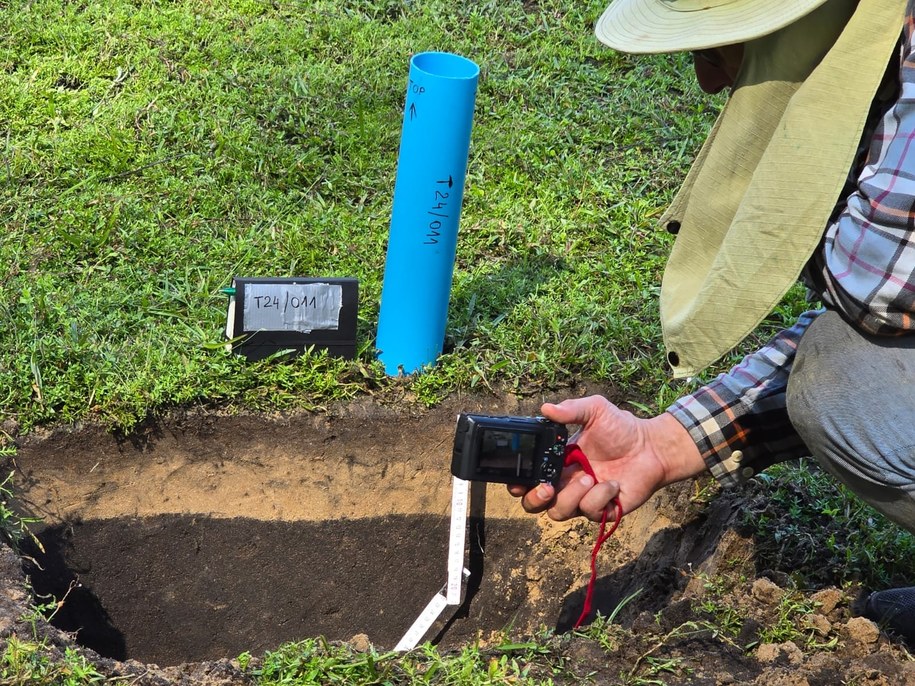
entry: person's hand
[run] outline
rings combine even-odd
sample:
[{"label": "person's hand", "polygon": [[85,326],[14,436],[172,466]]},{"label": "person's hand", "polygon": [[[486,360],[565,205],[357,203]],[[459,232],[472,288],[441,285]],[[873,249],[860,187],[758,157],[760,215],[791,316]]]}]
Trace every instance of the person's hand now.
[{"label": "person's hand", "polygon": [[578,445],[587,457],[597,477],[597,483],[576,464],[565,468],[557,490],[549,484],[541,484],[531,489],[524,486],[509,486],[509,493],[521,498],[524,509],[532,514],[546,510],[550,518],[559,521],[582,515],[597,522],[614,498],[618,498],[625,514],[640,506],[657,490],[663,486],[702,472],[705,465],[689,433],[673,416],[666,413],[649,419],[643,419],[619,408],[599,395],[585,398],[567,400],[559,404],[544,404],[541,409],[543,416],[558,423],[579,425],[582,429],[568,440]]}]

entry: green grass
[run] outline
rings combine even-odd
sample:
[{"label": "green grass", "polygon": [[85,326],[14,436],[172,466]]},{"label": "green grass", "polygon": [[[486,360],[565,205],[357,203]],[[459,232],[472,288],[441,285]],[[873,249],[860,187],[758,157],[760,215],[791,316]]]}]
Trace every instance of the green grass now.
[{"label": "green grass", "polygon": [[292,683],[298,686],[340,684],[352,685],[371,684],[458,684],[477,685],[515,683],[533,686],[551,684],[554,675],[571,676],[563,660],[538,643],[502,643],[487,650],[471,645],[445,656],[431,645],[425,644],[407,653],[354,652],[349,646],[332,644],[320,639],[310,639],[297,643],[289,644],[254,661],[248,654],[241,657],[240,664],[260,686],[279,686]]},{"label": "green grass", "polygon": [[779,569],[794,576],[799,587],[860,583],[870,590],[915,584],[915,536],[895,525],[844,487],[823,473],[815,463],[804,461],[797,465],[777,465],[761,475],[753,488],[752,504],[745,508],[744,523],[757,539],[757,565],[761,568]]},{"label": "green grass", "polygon": [[65,686],[87,686],[104,682],[104,678],[88,660],[70,647],[52,657],[53,652],[45,642],[21,640],[13,635],[6,639],[2,654],[0,654],[0,684],[14,686],[40,686],[44,685]]},{"label": "green grass", "polygon": [[[374,342],[409,57],[422,49],[458,52],[478,62],[481,72],[445,350],[436,368],[409,383],[423,402],[433,402],[452,389],[492,383],[543,387],[582,377],[612,380],[644,396],[664,381],[654,303],[669,236],[653,226],[711,121],[716,103],[698,94],[683,62],[666,57],[632,58],[602,48],[590,31],[603,3],[472,3],[466,8],[443,2],[145,2],[75,3],[41,0],[0,7],[5,31],[0,43],[0,209],[4,227],[0,241],[0,343],[11,354],[0,357],[0,417],[15,417],[23,428],[91,417],[125,430],[144,416],[178,404],[213,403],[259,408],[310,407],[392,385],[375,360]],[[323,357],[249,364],[220,349],[227,301],[220,291],[235,276],[348,276],[360,279],[359,359],[353,364]]]}]

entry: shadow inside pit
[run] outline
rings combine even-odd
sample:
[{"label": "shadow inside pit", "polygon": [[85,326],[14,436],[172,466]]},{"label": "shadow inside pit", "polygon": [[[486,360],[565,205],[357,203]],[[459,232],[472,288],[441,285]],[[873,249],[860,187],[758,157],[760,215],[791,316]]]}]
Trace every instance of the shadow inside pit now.
[{"label": "shadow inside pit", "polygon": [[[681,589],[676,568],[680,563],[671,559],[669,564],[665,564],[666,555],[649,552],[641,555],[635,560],[615,569],[610,574],[598,577],[595,581],[591,611],[585,623],[592,621],[598,613],[605,617],[614,615],[617,622],[626,627],[640,613],[646,611],[655,612],[667,606],[675,592]],[[558,633],[564,633],[573,629],[582,612],[587,588],[580,588],[564,598],[555,627]],[[647,548],[654,550],[669,550],[677,545],[683,533],[678,530],[667,530],[654,534]],[[638,593],[627,602],[627,598]]]},{"label": "shadow inside pit", "polygon": [[115,625],[100,600],[91,589],[80,583],[80,571],[67,567],[66,560],[67,543],[71,536],[72,529],[63,526],[57,530],[49,530],[39,538],[44,549],[40,550],[34,541],[27,539],[20,545],[25,556],[23,567],[30,580],[40,606],[49,607],[52,603],[58,606],[47,613],[55,627],[67,632],[78,634],[80,644],[91,649],[104,656],[119,660],[127,659],[125,636]]},{"label": "shadow inside pit", "polygon": [[[735,506],[731,498],[723,497],[713,502],[683,525],[659,530],[651,536],[636,559],[615,569],[609,574],[597,577],[594,587],[591,611],[585,623],[592,622],[598,613],[605,617],[614,616],[614,621],[627,628],[643,612],[655,613],[670,606],[674,595],[685,588],[690,577],[683,571],[690,569],[700,569],[704,562],[719,552],[718,547],[724,533],[733,526]],[[557,632],[562,633],[572,630],[582,612],[587,588],[583,587],[567,595],[563,600],[555,627]]]},{"label": "shadow inside pit", "polygon": [[[248,519],[215,519],[197,516],[161,515],[154,517],[80,521],[47,528],[37,534],[44,550],[25,550],[24,565],[37,595],[66,599],[51,622],[60,628],[77,633],[78,642],[108,657],[166,664],[234,657],[247,650],[255,653],[276,648],[283,643],[322,635],[331,640],[347,640],[362,632],[379,648],[393,648],[445,580],[449,521],[447,517],[426,515],[312,522],[270,522]],[[486,578],[473,590],[474,606],[442,631],[440,625],[432,627],[445,647],[471,642],[478,632],[500,629],[514,619],[526,600],[523,586],[498,581],[509,576],[505,568],[519,565],[525,552],[518,543],[536,535],[536,520],[487,520]]]}]

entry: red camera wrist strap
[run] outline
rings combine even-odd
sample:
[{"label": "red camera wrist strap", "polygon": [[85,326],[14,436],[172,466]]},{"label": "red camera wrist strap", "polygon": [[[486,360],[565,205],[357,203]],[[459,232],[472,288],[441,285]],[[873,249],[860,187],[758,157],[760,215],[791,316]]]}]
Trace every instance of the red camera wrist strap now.
[{"label": "red camera wrist strap", "polygon": [[[607,532],[608,508],[603,512],[596,541],[592,550],[591,559],[591,573],[586,592],[582,613],[573,628],[576,629],[580,627],[591,612],[593,593],[597,575],[596,566],[597,557],[600,549],[604,542],[611,537],[618,527],[624,512],[619,499],[615,498],[613,502],[615,509],[615,519]],[[597,477],[586,456],[577,444],[568,444],[565,450],[565,466],[577,464],[597,482]]]}]

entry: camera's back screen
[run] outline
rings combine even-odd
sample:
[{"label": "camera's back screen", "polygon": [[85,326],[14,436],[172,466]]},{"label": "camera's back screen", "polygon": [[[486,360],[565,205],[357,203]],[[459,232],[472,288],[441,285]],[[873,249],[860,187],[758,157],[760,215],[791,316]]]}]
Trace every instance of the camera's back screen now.
[{"label": "camera's back screen", "polygon": [[534,466],[537,438],[535,434],[486,428],[482,433],[479,454],[478,470],[483,474],[508,478],[515,477],[530,479],[536,477]]}]

